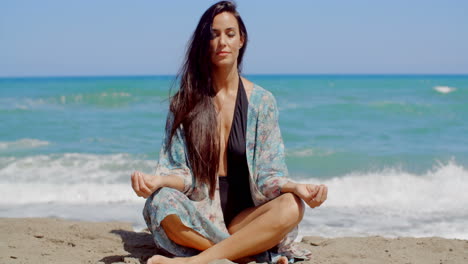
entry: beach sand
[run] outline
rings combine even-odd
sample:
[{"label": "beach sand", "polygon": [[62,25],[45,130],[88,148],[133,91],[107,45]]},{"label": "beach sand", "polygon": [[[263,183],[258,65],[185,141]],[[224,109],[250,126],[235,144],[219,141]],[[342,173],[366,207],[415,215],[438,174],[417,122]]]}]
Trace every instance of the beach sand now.
[{"label": "beach sand", "polygon": [[[0,218],[0,263],[101,263],[145,263],[150,256],[157,254],[150,234],[146,232],[133,232],[130,224],[118,222],[84,222],[47,218]],[[434,237],[430,238],[399,238],[391,239],[377,236],[373,237],[347,237],[330,239],[319,237],[304,237],[301,243],[311,250],[314,256],[311,260],[302,263],[425,263],[468,263],[468,240],[448,239]],[[211,262],[214,263],[233,263],[226,260]]]}]

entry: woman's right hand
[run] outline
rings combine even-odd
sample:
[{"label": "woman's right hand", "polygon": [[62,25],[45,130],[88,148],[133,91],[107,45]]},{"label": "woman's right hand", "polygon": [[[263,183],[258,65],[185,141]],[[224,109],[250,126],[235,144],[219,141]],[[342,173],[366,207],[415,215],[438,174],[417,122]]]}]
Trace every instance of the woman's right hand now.
[{"label": "woman's right hand", "polygon": [[143,173],[139,171],[135,171],[135,172],[131,174],[131,181],[132,187],[136,194],[140,197],[146,198],[148,197],[155,191],[162,187],[163,187],[162,181],[162,177],[157,175],[151,175]]},{"label": "woman's right hand", "polygon": [[326,185],[322,184],[318,185],[310,184],[296,184],[294,189],[294,193],[302,199],[309,207],[314,208],[320,206],[327,198],[328,192],[328,188]]}]

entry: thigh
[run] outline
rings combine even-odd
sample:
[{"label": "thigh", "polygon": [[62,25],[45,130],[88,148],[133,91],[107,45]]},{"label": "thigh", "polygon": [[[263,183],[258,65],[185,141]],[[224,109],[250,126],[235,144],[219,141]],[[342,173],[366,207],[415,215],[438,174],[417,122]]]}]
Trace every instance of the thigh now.
[{"label": "thigh", "polygon": [[270,201],[262,205],[245,209],[245,210],[240,213],[233,219],[228,227],[229,234],[232,234],[243,228],[255,219],[266,212],[276,207],[281,206],[281,203],[290,198],[289,196],[294,197],[294,195],[290,193],[286,193],[281,195]]},{"label": "thigh", "polygon": [[173,214],[174,215],[169,215],[161,221],[161,225],[169,239],[170,239],[177,244],[188,247],[203,251],[216,244],[209,239],[205,237],[201,234],[193,229],[187,226],[182,222],[178,216]]}]

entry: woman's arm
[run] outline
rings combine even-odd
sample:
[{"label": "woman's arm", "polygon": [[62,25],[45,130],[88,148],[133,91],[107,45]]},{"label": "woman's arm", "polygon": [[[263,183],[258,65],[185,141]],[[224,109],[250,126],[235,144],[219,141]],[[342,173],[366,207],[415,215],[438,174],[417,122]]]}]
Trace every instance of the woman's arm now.
[{"label": "woman's arm", "polygon": [[132,187],[137,195],[141,197],[145,198],[149,197],[152,193],[161,188],[166,187],[172,188],[183,192],[185,186],[184,179],[176,175],[169,175],[165,176],[155,175],[146,174],[138,171],[136,171],[131,175]]},{"label": "woman's arm", "polygon": [[255,145],[257,149],[255,152],[256,166],[256,183],[259,191],[267,200],[272,200],[280,195],[282,186],[288,182],[288,170],[285,161],[285,149],[279,125],[279,113],[275,99],[272,93],[266,90],[262,97],[259,107],[258,120],[256,125],[255,138]]},{"label": "woman's arm", "polygon": [[182,125],[178,128],[172,138],[172,143],[168,145],[169,141],[168,141],[172,127],[174,117],[172,112],[169,110],[166,124],[165,133],[162,144],[157,166],[156,166],[154,174],[162,177],[162,184],[166,187],[170,187],[178,190],[189,196],[191,195],[194,188],[193,183],[193,176],[190,169],[187,158],[184,135]]},{"label": "woman's arm", "polygon": [[183,192],[185,187],[184,180],[184,179],[176,175],[170,175],[168,176],[158,176],[161,178],[162,186],[162,187],[166,187],[178,190],[178,191]]},{"label": "woman's arm", "polygon": [[327,186],[323,185],[305,184],[290,182],[290,181],[282,186],[281,191],[283,193],[294,193],[299,197],[312,208],[320,206],[327,198],[328,190]]},{"label": "woman's arm", "polygon": [[294,193],[295,191],[295,190],[297,183],[292,182],[288,181],[287,183],[283,185],[281,189],[281,193]]},{"label": "woman's arm", "polygon": [[269,199],[272,199],[283,193],[289,192],[297,195],[312,208],[319,206],[326,200],[328,191],[325,185],[302,184],[291,182],[288,178],[288,172],[285,159],[285,150],[279,126],[279,112],[274,95],[268,92],[263,97],[263,106],[259,116],[258,134],[259,134],[257,143],[260,147],[259,156],[257,160],[258,172],[257,185],[262,194]]}]

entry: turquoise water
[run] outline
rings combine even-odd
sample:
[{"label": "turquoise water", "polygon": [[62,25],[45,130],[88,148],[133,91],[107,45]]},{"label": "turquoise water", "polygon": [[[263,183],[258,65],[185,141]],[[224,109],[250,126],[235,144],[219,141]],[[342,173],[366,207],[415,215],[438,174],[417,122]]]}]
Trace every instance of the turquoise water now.
[{"label": "turquoise water", "polygon": [[[280,108],[280,123],[288,155],[288,164],[292,174],[304,177],[325,177],[340,176],[353,171],[365,171],[396,166],[418,174],[432,168],[435,162],[445,162],[453,160],[466,167],[468,163],[468,111],[468,76],[249,76],[251,80],[273,92]],[[103,154],[126,153],[150,160],[157,159],[167,105],[168,89],[172,83],[172,77],[124,77],[0,79],[0,136],[2,144],[11,144],[27,138],[49,143],[39,148],[8,148],[0,151],[2,157],[44,154],[83,153]],[[438,86],[448,86],[457,89],[445,94],[434,90]]]},{"label": "turquoise water", "polygon": [[[420,209],[418,199],[434,197],[427,190],[434,190],[445,198],[433,205],[428,212],[438,212],[443,208],[451,208],[454,219],[466,226],[466,215],[456,214],[459,209],[468,203],[468,198],[460,188],[468,188],[468,75],[402,75],[254,75],[246,77],[275,94],[280,112],[280,125],[287,152],[287,162],[291,177],[299,181],[324,182],[335,188],[335,196],[330,196],[328,208],[319,209],[333,216],[341,215],[345,208],[394,208],[395,214]],[[30,215],[47,215],[47,204],[56,204],[53,215],[80,218],[68,209],[68,204],[101,206],[113,202],[126,207],[133,203],[142,204],[129,189],[129,175],[135,169],[152,172],[158,156],[168,104],[169,88],[173,82],[173,76],[141,77],[6,78],[0,79],[0,198],[0,215],[25,215],[11,206],[20,205],[33,211]],[[320,235],[349,234],[329,230],[326,223],[312,223],[323,227]],[[380,218],[375,218],[375,233],[393,234],[379,223]],[[442,235],[459,237],[460,230],[443,229]],[[394,198],[395,191],[410,199]],[[419,189],[407,189],[416,182]],[[117,214],[109,213],[109,218],[119,218]],[[419,232],[410,234],[426,234],[423,227]],[[413,219],[415,215],[409,215],[407,221]],[[34,210],[32,204],[41,205]],[[130,220],[137,224],[142,220],[134,220]],[[380,189],[382,184],[389,188]]]}]

